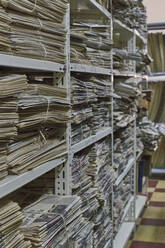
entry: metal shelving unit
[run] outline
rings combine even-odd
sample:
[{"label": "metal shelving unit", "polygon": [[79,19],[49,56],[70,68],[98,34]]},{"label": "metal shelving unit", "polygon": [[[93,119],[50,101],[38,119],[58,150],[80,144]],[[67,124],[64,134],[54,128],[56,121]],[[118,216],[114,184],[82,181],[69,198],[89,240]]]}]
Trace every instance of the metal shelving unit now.
[{"label": "metal shelving unit", "polygon": [[[82,73],[105,76],[109,77],[109,81],[111,86],[111,93],[113,93],[113,87],[114,77],[127,77],[142,78],[144,77],[136,73],[135,69],[130,72],[112,70],[112,65],[107,69],[90,65],[70,63],[70,20],[75,18],[78,12],[78,20],[82,20],[86,15],[90,15],[91,19],[94,19],[98,17],[102,20],[108,20],[111,26],[113,22],[113,28],[116,33],[124,34],[125,40],[128,44],[128,49],[135,51],[137,41],[138,45],[142,43],[146,44],[146,40],[140,35],[138,31],[129,28],[118,20],[112,20],[112,16],[111,13],[94,0],[73,0],[68,7],[67,16],[66,14],[65,23],[67,32],[65,52],[66,56],[66,64],[64,65],[52,62],[26,58],[9,55],[0,54],[0,66],[5,69],[10,68],[16,69],[15,68],[29,71],[52,72],[54,73],[54,82],[56,86],[67,88],[67,98],[69,103],[71,103],[71,84],[70,79],[71,73]],[[114,141],[113,126],[113,98],[112,96],[111,113],[111,126],[99,131],[98,133],[89,137],[74,145],[71,145],[71,124],[67,124],[67,154],[66,159],[57,159],[44,164],[28,172],[18,176],[9,176],[0,183],[0,198],[2,198],[13,192],[48,172],[54,169],[56,170],[55,185],[55,193],[59,195],[68,195],[72,193],[72,187],[71,182],[72,178],[71,169],[71,164],[74,154],[84,149],[106,137],[110,137],[112,148],[112,165],[113,163],[113,145]],[[113,248],[124,248],[125,245],[131,234],[131,233],[135,226],[135,221],[139,215],[147,199],[140,197],[136,198],[136,139],[136,118],[134,121],[134,159],[131,160],[123,172],[114,183],[115,186],[119,185],[124,178],[134,167],[134,171],[132,177],[132,183],[134,183],[134,190],[133,195],[125,207],[122,225],[114,241]],[[131,222],[124,222],[124,220],[131,207],[136,218]],[[59,82],[59,78],[62,74],[64,84],[60,85]],[[111,241],[104,247],[106,248],[110,247]],[[112,207],[113,205],[113,188],[112,190]],[[112,38],[112,30],[110,30],[110,35]],[[112,220],[113,218],[113,212],[112,214]],[[71,13],[71,18],[70,17],[70,11]]]}]

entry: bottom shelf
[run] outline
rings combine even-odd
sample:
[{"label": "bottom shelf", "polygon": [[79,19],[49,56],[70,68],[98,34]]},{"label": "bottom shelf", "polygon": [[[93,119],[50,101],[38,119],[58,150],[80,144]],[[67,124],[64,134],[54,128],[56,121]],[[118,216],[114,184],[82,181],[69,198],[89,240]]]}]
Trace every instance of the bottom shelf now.
[{"label": "bottom shelf", "polygon": [[121,226],[121,227],[114,241],[114,248],[124,248],[127,243],[127,241],[128,241],[135,226],[135,223],[133,222],[124,222]]},{"label": "bottom shelf", "polygon": [[[123,222],[119,231],[114,241],[114,248],[124,248],[126,245],[136,224],[135,222]],[[146,204],[147,198],[146,196],[137,196],[136,203],[136,220],[138,219],[145,205]]]},{"label": "bottom shelf", "polygon": [[136,201],[136,221],[138,219],[146,203],[147,199],[147,197],[146,196],[142,196],[138,195]]}]

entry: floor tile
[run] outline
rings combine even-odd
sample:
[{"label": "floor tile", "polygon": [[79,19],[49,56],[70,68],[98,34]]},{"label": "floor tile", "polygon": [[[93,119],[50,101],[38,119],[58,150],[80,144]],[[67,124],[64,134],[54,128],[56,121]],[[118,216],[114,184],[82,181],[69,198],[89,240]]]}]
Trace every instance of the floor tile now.
[{"label": "floor tile", "polygon": [[133,241],[131,246],[129,247],[132,248],[165,248],[165,245],[161,243],[153,243],[149,242],[137,241]]},{"label": "floor tile", "polygon": [[149,206],[144,213],[143,218],[147,218],[158,219],[165,219],[165,208],[159,207],[155,207]]},{"label": "floor tile", "polygon": [[156,188],[164,188],[165,190],[165,180],[161,181],[159,181],[156,186]]},{"label": "floor tile", "polygon": [[141,221],[140,225],[145,225],[156,226],[160,226],[165,227],[165,219],[155,219],[151,218],[153,219],[149,218],[143,218]]},{"label": "floor tile", "polygon": [[165,202],[165,194],[163,193],[158,192],[154,192],[152,195],[151,199],[149,200],[153,201],[160,202]]},{"label": "floor tile", "polygon": [[148,187],[156,187],[158,183],[158,180],[149,180],[148,185]]},{"label": "floor tile", "polygon": [[145,225],[140,225],[139,228],[138,228],[134,238],[134,241],[139,241],[150,242],[161,243],[165,243],[165,231],[164,227],[153,226]]},{"label": "floor tile", "polygon": [[148,193],[152,192],[152,194],[155,190],[155,188],[148,188],[147,191]]}]

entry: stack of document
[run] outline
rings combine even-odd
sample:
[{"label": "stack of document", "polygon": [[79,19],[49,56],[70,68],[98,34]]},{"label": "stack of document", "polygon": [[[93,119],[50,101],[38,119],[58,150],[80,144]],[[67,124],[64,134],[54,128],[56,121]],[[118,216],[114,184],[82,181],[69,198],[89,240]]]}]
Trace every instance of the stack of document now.
[{"label": "stack of document", "polygon": [[10,31],[10,24],[12,21],[8,14],[6,12],[1,6],[1,3],[0,6],[0,49],[1,53],[11,53],[11,43],[9,39]]},{"label": "stack of document", "polygon": [[79,22],[81,23],[73,23],[71,27],[71,63],[87,64],[110,69],[112,64],[111,57],[111,47],[110,26],[108,25],[103,25],[88,23],[83,23]]},{"label": "stack of document", "polygon": [[107,212],[106,208],[102,207],[100,207],[96,213],[97,214],[93,217],[94,225],[95,223],[94,234],[94,238],[93,242],[94,246],[92,247],[96,247],[98,248],[105,247],[107,244],[109,248],[112,248],[113,232],[113,228],[112,221],[110,218],[109,212]]},{"label": "stack of document", "polygon": [[130,79],[124,81],[124,79],[122,82],[122,79],[116,80],[114,86],[116,95],[114,99],[114,126],[116,130],[120,128],[128,127],[126,126],[131,123],[132,123],[135,118],[136,118],[137,106],[137,99],[138,97],[141,93],[134,79],[130,78]]},{"label": "stack of document", "polygon": [[23,223],[21,229],[25,236],[26,240],[30,240],[34,247],[73,247],[71,242],[74,242],[74,236],[76,239],[76,231],[78,237],[80,234],[80,229],[82,224],[81,203],[80,197],[76,196],[63,196],[47,195],[43,195],[39,200],[23,210],[23,214],[26,216]]},{"label": "stack of document", "polygon": [[20,210],[20,208],[18,204],[12,201],[2,200],[1,199],[0,208],[0,231],[1,229],[0,243],[2,248],[8,248],[6,247],[13,248],[11,247],[24,248],[31,248],[32,246],[30,241],[25,241],[23,233],[19,230],[21,230],[21,225],[24,217]]},{"label": "stack of document", "polygon": [[91,176],[91,179],[93,183],[93,187],[96,187],[98,191],[98,195],[97,196],[98,200],[104,204],[104,205],[109,206],[109,202],[110,196],[112,190],[112,186],[114,179],[114,172],[112,168],[110,150],[111,152],[110,138],[106,138],[99,142],[95,143],[92,147],[89,155],[89,159],[90,163],[87,170],[87,175]]},{"label": "stack of document", "polygon": [[1,179],[5,178],[8,174],[7,155],[7,147],[9,143],[13,141],[13,140],[17,135],[18,134],[17,129],[17,125],[19,121],[19,117],[17,111],[18,102],[17,95],[27,88],[27,81],[26,76],[22,75],[9,75],[5,76],[1,76],[0,79],[0,156],[1,154],[0,163],[0,179]]},{"label": "stack of document", "polygon": [[115,135],[114,148],[114,167],[116,171],[116,176],[119,176],[129,164],[133,161],[134,157],[134,136],[133,134],[134,130],[132,126],[127,127],[127,128],[119,130],[118,131]]},{"label": "stack of document", "polygon": [[[11,1],[5,0],[1,2],[1,8],[0,10],[2,17],[3,22],[6,22],[7,29],[4,33],[4,37],[7,41],[6,46],[9,44],[8,40],[5,35],[9,33],[10,45],[10,49],[12,54],[14,55],[26,57],[46,60],[53,61],[60,63],[65,63],[65,54],[64,50],[65,46],[66,36],[65,24],[63,22],[67,9],[67,0],[60,0],[57,2],[50,0],[47,1],[43,0],[39,1],[31,0],[33,1],[27,0],[26,3],[22,0],[18,1],[19,0]],[[6,16],[5,20],[3,17],[5,10]],[[10,34],[9,31],[9,26],[10,28]]]},{"label": "stack of document", "polygon": [[141,140],[144,146],[144,151],[147,152],[152,152],[157,150],[160,141],[161,135],[158,127],[156,127],[154,123],[147,118],[149,117],[143,117],[141,121],[139,122],[138,123],[137,134],[140,139],[141,137]]},{"label": "stack of document", "polygon": [[[0,171],[2,172],[0,178],[3,178],[6,174],[6,166],[4,162],[5,160],[8,166],[9,172],[13,174],[18,174],[23,173],[40,165],[55,159],[55,158],[66,155],[65,124],[70,120],[69,107],[66,96],[66,90],[62,88],[56,88],[49,85],[45,85],[40,79],[40,83],[35,84],[30,81],[28,83],[25,75],[10,75],[0,78],[0,99],[1,105],[0,109],[1,123],[1,128],[0,137],[2,146],[1,149],[1,166]],[[6,155],[5,148],[8,143],[7,158],[5,157]]]},{"label": "stack of document", "polygon": [[72,144],[77,143],[93,134],[95,134],[102,129],[110,126],[111,118],[111,94],[110,96],[111,88],[110,78],[97,77],[93,77],[85,76],[80,80],[78,76],[71,78],[72,82]]},{"label": "stack of document", "polygon": [[131,28],[135,28],[140,32],[142,36],[146,37],[147,35],[147,30],[146,23],[147,18],[146,9],[142,1],[140,0],[135,1],[125,0],[113,0],[112,3],[112,9],[114,17],[124,23],[129,27]]}]

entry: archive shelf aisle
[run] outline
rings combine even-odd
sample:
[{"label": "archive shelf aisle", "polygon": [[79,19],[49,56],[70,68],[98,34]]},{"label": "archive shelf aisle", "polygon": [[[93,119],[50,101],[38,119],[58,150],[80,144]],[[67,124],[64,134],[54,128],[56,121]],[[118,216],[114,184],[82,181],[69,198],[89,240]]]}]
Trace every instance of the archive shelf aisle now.
[{"label": "archive shelf aisle", "polygon": [[[78,75],[81,79],[81,76],[100,76],[106,78],[108,81],[111,89],[110,96],[111,101],[109,105],[109,110],[110,114],[109,118],[110,122],[109,126],[103,128],[83,139],[77,143],[72,144],[72,124],[68,123],[66,128],[67,138],[67,154],[66,158],[59,158],[44,164],[32,170],[17,176],[9,176],[0,182],[0,198],[4,197],[50,171],[55,170],[55,194],[60,195],[68,195],[72,194],[72,162],[75,155],[87,148],[92,148],[90,147],[107,138],[109,139],[111,147],[110,153],[113,167],[114,138],[113,97],[114,92],[113,85],[116,77],[129,78],[129,77],[138,78],[143,77],[141,74],[136,74],[135,63],[132,63],[134,67],[132,71],[121,71],[114,69],[113,71],[113,61],[112,50],[109,54],[110,63],[108,68],[94,65],[76,63],[72,63],[70,56],[70,39],[71,29],[70,20],[72,24],[75,20],[79,22],[87,20],[87,16],[92,17],[90,21],[94,22],[98,17],[104,25],[108,23],[109,27],[109,45],[111,48],[113,41],[113,29],[114,31],[114,35],[120,33],[121,37],[125,37],[124,43],[128,45],[128,50],[132,51],[136,51],[136,45],[142,46],[146,44],[146,40],[141,36],[137,30],[128,27],[120,21],[115,19],[113,20],[111,13],[95,0],[87,0],[83,1],[79,0],[74,0],[69,4],[65,20],[65,26],[67,31],[65,48],[66,62],[65,64],[60,64],[53,62],[39,60],[9,55],[0,54],[0,67],[6,71],[9,70],[19,69],[19,71],[46,72],[54,74],[54,83],[56,87],[65,87],[67,90],[67,99],[69,104],[72,104],[72,76]],[[121,225],[119,231],[116,235],[114,242],[110,240],[106,243],[105,247],[123,248],[131,233],[135,226],[135,222],[144,206],[146,199],[146,197],[136,196],[136,118],[133,122],[133,133],[134,139],[133,146],[134,158],[129,162],[124,170],[112,184],[111,192],[111,219],[113,224],[113,200],[114,188],[120,184],[131,171],[132,192],[132,196],[125,207]],[[129,214],[131,208],[131,222],[125,222]],[[125,241],[122,240],[124,236]]]}]

